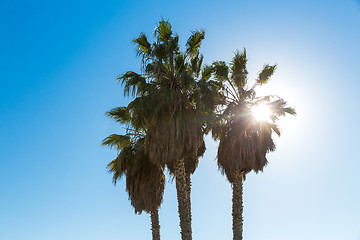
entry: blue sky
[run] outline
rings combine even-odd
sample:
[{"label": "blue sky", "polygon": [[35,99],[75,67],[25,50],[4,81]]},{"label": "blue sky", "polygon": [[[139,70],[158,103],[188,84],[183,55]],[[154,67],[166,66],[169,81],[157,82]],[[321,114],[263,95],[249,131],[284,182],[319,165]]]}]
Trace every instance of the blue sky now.
[{"label": "blue sky", "polygon": [[[229,61],[234,51],[246,47],[248,52],[250,79],[254,79],[264,63],[278,63],[277,72],[267,86],[258,89],[261,94],[278,94],[297,109],[298,115],[281,120],[282,136],[276,139],[277,150],[269,155],[269,164],[263,173],[249,174],[244,185],[244,239],[292,240],[360,240],[360,194],[359,159],[360,85],[360,2],[351,0],[305,1],[160,1],[32,1],[0,0],[0,188],[0,240],[46,240],[151,239],[149,215],[135,215],[127,196],[123,180],[114,188],[105,165],[116,156],[114,152],[100,146],[101,140],[111,133],[123,133],[122,128],[104,117],[104,113],[113,107],[126,104],[129,100],[123,97],[122,88],[113,81],[117,75],[128,70],[139,71],[140,60],[136,58],[131,40],[143,31],[150,35],[161,16],[169,20],[184,43],[192,30],[202,28],[207,31],[202,50],[207,63],[217,60]],[[193,239],[231,239],[231,186],[217,170],[215,157],[217,144],[207,137],[207,151],[193,177],[192,207],[193,211]],[[180,239],[175,186],[170,180],[166,185],[164,201],[160,210],[161,239]]]}]

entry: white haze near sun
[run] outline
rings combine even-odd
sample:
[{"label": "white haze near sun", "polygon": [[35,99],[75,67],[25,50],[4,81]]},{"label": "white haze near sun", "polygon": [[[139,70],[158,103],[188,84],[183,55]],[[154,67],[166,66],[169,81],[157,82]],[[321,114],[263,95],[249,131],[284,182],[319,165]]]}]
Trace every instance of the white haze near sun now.
[{"label": "white haze near sun", "polygon": [[253,115],[257,121],[266,121],[270,122],[271,121],[270,117],[271,113],[271,111],[267,103],[263,102],[261,103],[259,103],[253,106],[251,110]]}]

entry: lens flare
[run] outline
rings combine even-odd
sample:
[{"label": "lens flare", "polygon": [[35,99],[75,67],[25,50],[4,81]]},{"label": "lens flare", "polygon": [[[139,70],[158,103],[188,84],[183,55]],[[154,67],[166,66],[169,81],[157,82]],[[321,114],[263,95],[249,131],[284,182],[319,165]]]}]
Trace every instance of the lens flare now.
[{"label": "lens flare", "polygon": [[262,103],[261,103],[254,106],[253,105],[252,111],[253,115],[257,121],[269,121],[270,119],[271,112],[269,108],[266,104]]}]

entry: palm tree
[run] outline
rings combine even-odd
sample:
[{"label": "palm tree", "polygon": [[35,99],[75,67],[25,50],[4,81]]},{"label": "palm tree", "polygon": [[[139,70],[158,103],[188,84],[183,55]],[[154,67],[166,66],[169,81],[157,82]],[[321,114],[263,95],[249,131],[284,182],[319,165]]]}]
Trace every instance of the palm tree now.
[{"label": "palm tree", "polygon": [[178,44],[179,36],[173,33],[171,25],[168,21],[161,20],[155,30],[155,40],[150,43],[145,34],[141,33],[139,37],[133,40],[138,54],[142,59],[142,73],[138,74],[130,71],[118,77],[118,81],[124,85],[125,95],[131,94],[136,97],[131,108],[142,124],[146,125],[145,150],[152,163],[160,165],[166,164],[171,172],[175,177],[176,183],[181,232],[182,239],[192,240],[190,197],[190,174],[196,170],[198,158],[205,147],[203,137],[209,130],[207,126],[211,118],[212,112],[215,107],[219,86],[218,81],[210,81],[212,67],[202,65],[203,57],[199,52],[200,47],[205,35],[203,30],[193,32],[187,42],[185,52],[181,52]]},{"label": "palm tree", "polygon": [[120,107],[113,109],[106,114],[120,123],[128,124],[127,135],[121,135],[113,134],[103,140],[103,145],[116,148],[119,152],[118,157],[108,164],[109,171],[113,173],[113,181],[116,185],[117,180],[124,176],[126,177],[126,191],[128,192],[131,203],[134,208],[136,213],[141,214],[143,210],[151,215],[152,233],[152,240],[160,240],[160,227],[158,214],[158,210],[161,204],[163,198],[165,179],[162,166],[152,163],[144,150],[144,140],[145,130],[139,131],[135,131],[131,124],[136,125],[136,118],[132,116],[128,108]]},{"label": "palm tree", "polygon": [[[221,112],[218,117],[217,121],[213,126],[212,132],[215,139],[219,140],[219,144],[217,156],[219,169],[227,178],[232,185],[233,193],[232,201],[233,235],[233,240],[242,240],[243,222],[242,214],[243,210],[242,202],[243,182],[247,173],[253,170],[254,172],[262,171],[268,162],[266,156],[267,153],[275,150],[275,144],[272,138],[272,131],[279,135],[281,134],[276,123],[278,117],[287,114],[295,114],[294,109],[286,106],[286,102],[277,96],[256,97],[255,87],[267,83],[277,66],[265,65],[252,87],[247,87],[247,71],[246,66],[247,62],[246,55],[246,49],[241,53],[237,51],[229,66],[224,62],[214,62],[213,66],[215,74],[215,78],[223,82],[223,92],[227,99],[226,105],[220,106]],[[264,104],[270,109],[269,120],[263,121],[257,121],[254,116],[252,109],[259,104]]]}]

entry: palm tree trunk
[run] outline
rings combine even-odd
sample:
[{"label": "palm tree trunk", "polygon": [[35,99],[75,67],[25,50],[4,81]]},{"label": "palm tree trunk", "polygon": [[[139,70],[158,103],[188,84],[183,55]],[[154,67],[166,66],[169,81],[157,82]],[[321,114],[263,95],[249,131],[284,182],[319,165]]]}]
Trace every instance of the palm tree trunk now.
[{"label": "palm tree trunk", "polygon": [[189,215],[189,209],[188,205],[189,199],[186,183],[185,170],[185,163],[184,159],[180,159],[175,161],[174,166],[175,170],[176,186],[177,191],[178,209],[180,221],[181,234],[182,240],[192,240],[191,219]]},{"label": "palm tree trunk", "polygon": [[152,229],[151,227],[152,233],[152,240],[160,240],[160,227],[158,214],[158,210],[157,208],[153,208],[153,209],[150,214],[151,214],[151,221]]},{"label": "palm tree trunk", "polygon": [[188,196],[187,201],[188,209],[188,213],[190,220],[190,224],[192,220],[191,209],[191,180],[190,173],[186,173],[185,175],[186,187]]},{"label": "palm tree trunk", "polygon": [[233,228],[233,240],[241,240],[243,239],[242,235],[243,231],[243,216],[242,218],[243,210],[243,201],[242,197],[243,193],[243,178],[244,172],[236,171],[235,170],[234,176],[234,180],[232,184],[233,191],[232,202],[232,206]]}]

